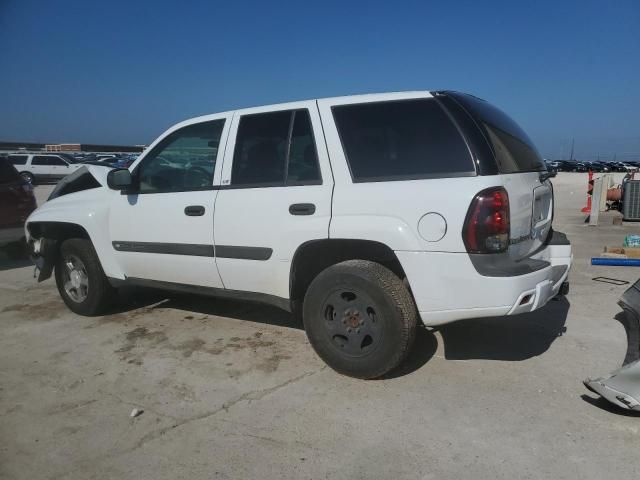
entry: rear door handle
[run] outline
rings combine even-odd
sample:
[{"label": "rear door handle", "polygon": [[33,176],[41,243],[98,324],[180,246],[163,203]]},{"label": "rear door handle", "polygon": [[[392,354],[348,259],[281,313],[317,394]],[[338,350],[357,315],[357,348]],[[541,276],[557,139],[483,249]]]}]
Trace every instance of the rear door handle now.
[{"label": "rear door handle", "polygon": [[205,211],[205,206],[193,205],[185,207],[184,211],[185,215],[190,216],[200,216],[204,215]]},{"label": "rear door handle", "polygon": [[301,203],[295,204],[290,205],[289,209],[289,213],[293,215],[313,215],[316,209],[315,205],[311,203]]}]

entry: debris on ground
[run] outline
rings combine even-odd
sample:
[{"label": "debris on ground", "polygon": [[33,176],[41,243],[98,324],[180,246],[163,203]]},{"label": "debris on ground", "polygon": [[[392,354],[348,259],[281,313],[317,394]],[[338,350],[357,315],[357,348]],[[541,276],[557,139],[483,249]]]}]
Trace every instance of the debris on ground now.
[{"label": "debris on ground", "polygon": [[608,277],[600,276],[599,277],[595,277],[591,279],[594,281],[605,283],[607,283],[619,286],[628,284],[629,282],[625,280],[617,279]]},{"label": "debris on ground", "polygon": [[624,313],[616,317],[624,326],[627,337],[627,350],[622,367],[614,371],[607,376],[594,379],[587,379],[583,382],[586,388],[619,407],[630,410],[640,411],[640,279],[627,289],[618,302]]},{"label": "debris on ground", "polygon": [[598,266],[619,266],[640,267],[640,259],[622,258],[613,258],[595,257],[591,257],[591,265]]},{"label": "debris on ground", "polygon": [[625,247],[640,247],[640,235],[634,234],[629,234],[625,236],[625,237],[623,245]]},{"label": "debris on ground", "polygon": [[144,412],[144,410],[136,408],[135,408],[131,411],[130,416],[132,418],[134,418],[139,416],[143,414]]},{"label": "debris on ground", "polygon": [[608,257],[613,258],[617,257],[624,258],[640,258],[640,248],[636,247],[605,247],[603,252],[602,257]]}]

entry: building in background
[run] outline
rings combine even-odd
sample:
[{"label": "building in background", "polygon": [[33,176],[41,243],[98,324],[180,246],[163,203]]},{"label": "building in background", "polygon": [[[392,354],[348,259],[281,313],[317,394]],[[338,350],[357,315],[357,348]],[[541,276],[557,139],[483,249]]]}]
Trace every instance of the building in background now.
[{"label": "building in background", "polygon": [[0,151],[50,151],[73,152],[99,152],[104,153],[109,152],[132,153],[140,153],[145,149],[145,145],[117,145],[79,144],[70,143],[62,144],[47,144],[27,142],[16,142],[0,141]]},{"label": "building in background", "polygon": [[81,144],[72,144],[69,143],[65,144],[45,144],[45,151],[68,152],[77,152],[81,151]]}]

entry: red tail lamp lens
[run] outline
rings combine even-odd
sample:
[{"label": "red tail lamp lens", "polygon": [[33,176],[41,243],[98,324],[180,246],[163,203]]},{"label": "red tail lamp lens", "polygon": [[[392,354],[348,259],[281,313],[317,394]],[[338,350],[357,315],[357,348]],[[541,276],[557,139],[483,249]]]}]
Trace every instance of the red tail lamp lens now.
[{"label": "red tail lamp lens", "polygon": [[510,216],[508,195],[505,189],[501,187],[497,187],[484,190],[477,194],[469,208],[463,229],[463,239],[468,253],[496,253],[506,251],[509,244],[510,227],[509,220]]}]

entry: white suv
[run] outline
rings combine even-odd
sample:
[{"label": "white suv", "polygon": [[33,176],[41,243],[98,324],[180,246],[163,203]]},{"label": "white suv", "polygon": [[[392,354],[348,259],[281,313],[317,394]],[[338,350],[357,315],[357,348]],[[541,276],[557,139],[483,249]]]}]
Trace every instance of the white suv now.
[{"label": "white suv", "polygon": [[54,271],[61,297],[76,314],[96,315],[108,308],[116,288],[122,285],[139,285],[267,302],[301,314],[313,348],[335,371],[361,378],[379,377],[398,365],[411,348],[418,317],[428,327],[467,318],[510,315],[533,311],[567,288],[566,280],[572,259],[571,247],[565,236],[552,230],[553,192],[544,163],[526,134],[506,115],[485,101],[455,92],[410,92],[331,98],[239,110],[194,118],[170,128],[128,169],[105,170],[91,165],[62,181],[48,202],[31,215],[26,228],[42,281]]},{"label": "white suv", "polygon": [[34,184],[37,182],[50,181],[56,181],[79,169],[83,165],[73,163],[66,159],[62,155],[43,153],[30,154],[24,153],[17,153],[8,155],[9,160],[19,172],[22,177],[28,182]]}]

